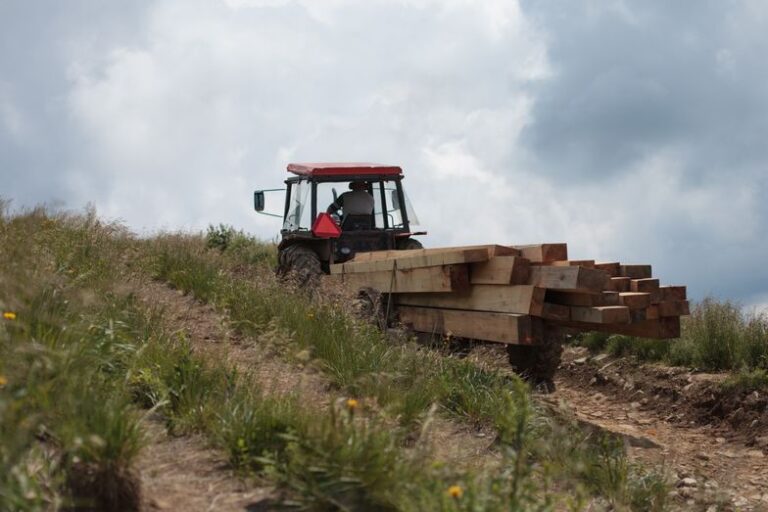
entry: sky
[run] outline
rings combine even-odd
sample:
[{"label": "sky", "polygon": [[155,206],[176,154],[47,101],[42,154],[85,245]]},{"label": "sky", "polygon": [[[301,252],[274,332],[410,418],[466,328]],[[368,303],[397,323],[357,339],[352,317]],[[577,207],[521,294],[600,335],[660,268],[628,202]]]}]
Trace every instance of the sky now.
[{"label": "sky", "polygon": [[[652,264],[664,284],[686,284],[694,300],[709,296],[736,300],[748,307],[768,307],[768,68],[768,3],[761,0],[620,1],[445,0],[129,0],[105,3],[94,0],[0,0],[0,196],[18,207],[45,204],[78,210],[91,203],[103,217],[122,221],[137,233],[204,228],[222,222],[270,240],[278,236],[281,221],[252,212],[252,190],[281,187],[289,161],[370,161],[403,166],[406,189],[419,216],[425,246],[568,242],[570,258]],[[279,197],[267,206],[280,211]]]}]

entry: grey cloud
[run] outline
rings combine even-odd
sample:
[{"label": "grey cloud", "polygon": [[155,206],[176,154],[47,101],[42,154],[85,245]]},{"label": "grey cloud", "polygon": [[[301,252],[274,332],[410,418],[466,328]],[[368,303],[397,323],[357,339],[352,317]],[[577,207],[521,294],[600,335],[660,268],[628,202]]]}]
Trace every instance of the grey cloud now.
[{"label": "grey cloud", "polygon": [[96,4],[87,0],[0,3],[0,194],[26,205],[58,197],[74,208],[92,200],[103,215],[125,219],[133,229],[198,228],[224,221],[271,239],[280,226],[250,211],[250,190],[281,184],[287,160],[367,160],[399,163],[406,169],[407,185],[431,244],[568,241],[573,257],[652,261],[663,281],[688,283],[695,297],[710,292],[750,301],[768,289],[761,267],[768,250],[762,235],[768,226],[765,146],[768,69],[761,64],[768,45],[766,19],[760,2],[638,2],[603,1],[518,4],[508,0],[321,1],[317,0],[173,0]]},{"label": "grey cloud", "polygon": [[555,10],[531,1],[528,11],[545,28],[550,37],[549,54],[556,77],[538,90],[534,121],[526,130],[523,140],[535,153],[544,171],[563,180],[595,180],[626,171],[626,166],[661,148],[674,147],[688,152],[688,179],[695,182],[724,173],[739,172],[755,173],[754,165],[763,165],[768,157],[768,147],[759,135],[768,129],[768,72],[764,64],[768,39],[756,35],[768,31],[768,23],[758,21],[747,2],[627,2],[624,9],[607,9],[611,2],[597,2],[602,8],[594,11],[594,2],[567,2]]}]

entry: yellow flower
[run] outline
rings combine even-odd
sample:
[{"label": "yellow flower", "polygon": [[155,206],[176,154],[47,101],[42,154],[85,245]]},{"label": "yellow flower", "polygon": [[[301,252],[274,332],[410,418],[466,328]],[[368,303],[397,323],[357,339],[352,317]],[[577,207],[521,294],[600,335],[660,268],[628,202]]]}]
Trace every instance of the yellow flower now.
[{"label": "yellow flower", "polygon": [[346,401],[346,405],[349,411],[351,412],[355,410],[358,406],[358,401],[355,399],[351,398]]},{"label": "yellow flower", "polygon": [[311,320],[312,319],[314,318],[314,313],[311,312],[307,314],[307,318]]},{"label": "yellow flower", "polygon": [[8,382],[6,377],[2,375],[0,375],[0,388],[4,387],[7,383]]},{"label": "yellow flower", "polygon": [[448,492],[449,496],[455,499],[457,499],[461,498],[463,494],[463,489],[459,486],[457,485],[453,485],[448,488]]},{"label": "yellow flower", "polygon": [[18,317],[17,316],[15,312],[7,311],[3,313],[3,318],[7,320],[14,320]]}]

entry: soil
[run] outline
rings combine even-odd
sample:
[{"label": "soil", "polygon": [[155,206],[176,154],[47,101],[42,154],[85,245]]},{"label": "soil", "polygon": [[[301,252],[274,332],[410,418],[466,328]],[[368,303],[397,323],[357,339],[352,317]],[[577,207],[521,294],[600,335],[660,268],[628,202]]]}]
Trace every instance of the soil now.
[{"label": "soil", "polygon": [[[276,328],[268,329],[256,338],[245,337],[232,330],[226,317],[215,309],[161,283],[149,281],[140,283],[134,290],[140,300],[163,309],[168,328],[185,334],[195,352],[214,358],[225,358],[241,372],[250,375],[266,393],[287,395],[296,394],[320,415],[342,395],[310,361],[309,353],[295,348],[289,341],[289,335]],[[204,438],[197,436],[170,437],[159,421],[150,421],[147,426],[149,443],[136,465],[142,480],[143,510],[183,510],[187,511],[228,510],[272,510],[279,505],[282,496],[268,482],[242,479],[228,466],[224,454],[209,447]],[[419,443],[414,449],[429,445],[438,461],[470,467],[479,467],[499,458],[494,449],[495,435],[490,431],[473,429],[433,415],[418,437]]]},{"label": "soil", "polygon": [[768,437],[768,397],[759,393],[727,392],[719,385],[727,377],[723,374],[696,373],[686,369],[639,363],[629,359],[609,357],[605,355],[591,356],[585,349],[572,347],[566,350],[556,381],[558,391],[543,399],[568,411],[578,420],[615,433],[625,438],[630,456],[649,465],[664,467],[676,484],[675,499],[678,504],[694,509],[710,510],[768,510]]},{"label": "soil", "polygon": [[[565,351],[556,379],[557,391],[536,397],[540,403],[579,422],[585,428],[611,432],[625,439],[630,459],[655,467],[662,467],[674,483],[673,502],[682,510],[768,510],[768,397],[760,393],[724,392],[719,384],[726,376],[691,372],[686,369],[644,364],[625,359],[590,355],[585,349],[569,347]],[[286,334],[274,328],[257,339],[244,338],[231,330],[225,316],[214,309],[159,283],[143,283],[138,294],[144,300],[163,307],[172,328],[185,331],[195,349],[212,357],[225,357],[242,371],[250,373],[263,388],[270,393],[298,393],[321,412],[341,394],[309,361],[308,353],[294,352]],[[280,497],[268,482],[242,480],[230,470],[222,454],[206,446],[204,439],[193,437],[169,438],[160,424],[151,424],[149,430],[152,442],[137,465],[142,477],[145,510],[269,510]],[[490,431],[480,431],[434,416],[422,441],[431,443],[439,460],[470,466],[486,465],[497,458],[493,445],[495,435]],[[503,345],[477,345],[467,355],[474,363],[510,373]]]}]

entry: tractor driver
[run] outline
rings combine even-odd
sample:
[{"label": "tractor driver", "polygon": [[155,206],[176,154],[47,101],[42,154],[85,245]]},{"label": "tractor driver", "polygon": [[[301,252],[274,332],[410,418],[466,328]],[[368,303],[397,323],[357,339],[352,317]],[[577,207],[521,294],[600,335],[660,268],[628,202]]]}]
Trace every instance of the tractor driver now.
[{"label": "tractor driver", "polygon": [[351,182],[349,185],[350,191],[344,193],[337,197],[335,201],[328,207],[327,213],[332,214],[336,214],[339,209],[343,209],[344,218],[350,215],[372,215],[374,208],[374,198],[367,192],[368,184],[365,182]]}]

